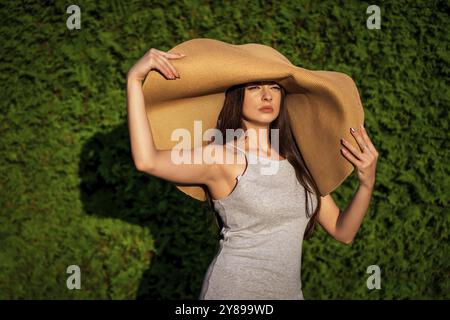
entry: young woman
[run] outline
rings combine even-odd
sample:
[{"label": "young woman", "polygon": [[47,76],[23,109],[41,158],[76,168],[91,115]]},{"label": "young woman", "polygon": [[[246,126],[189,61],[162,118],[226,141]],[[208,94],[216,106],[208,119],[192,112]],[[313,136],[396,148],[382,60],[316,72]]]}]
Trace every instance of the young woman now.
[{"label": "young woman", "polygon": [[[141,84],[149,71],[156,70],[175,82],[180,76],[170,60],[183,59],[184,55],[166,52],[152,48],[128,71],[127,79],[128,119],[133,159],[137,170],[177,183],[189,183],[206,185],[209,202],[220,216],[221,230],[220,250],[207,269],[199,299],[303,299],[301,280],[301,264],[302,240],[310,236],[316,221],[336,240],[349,245],[355,236],[368,208],[375,179],[375,171],[378,154],[363,127],[351,132],[359,145],[359,151],[343,139],[343,154],[357,169],[360,186],[352,202],[345,211],[341,211],[330,195],[320,196],[317,185],[306,166],[301,153],[294,141],[284,103],[285,89],[275,81],[256,82],[237,85],[229,88],[219,116],[217,129],[226,137],[226,129],[241,129],[245,133],[224,143],[211,143],[201,149],[204,160],[201,164],[176,164],[171,158],[171,150],[156,150],[146,114]],[[278,169],[269,174],[262,174],[263,168],[267,164]],[[271,129],[278,130],[278,139],[272,140]],[[226,161],[212,161],[218,159],[235,159],[231,163]],[[192,156],[199,151],[195,148],[190,151]]]}]

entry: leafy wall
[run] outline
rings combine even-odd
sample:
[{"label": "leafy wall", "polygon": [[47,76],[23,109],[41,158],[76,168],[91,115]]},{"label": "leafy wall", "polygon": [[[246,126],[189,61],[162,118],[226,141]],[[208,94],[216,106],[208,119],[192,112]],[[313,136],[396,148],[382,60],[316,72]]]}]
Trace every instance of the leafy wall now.
[{"label": "leafy wall", "polygon": [[[284,54],[296,65],[315,70],[332,70],[348,73],[357,83],[365,111],[365,126],[380,154],[376,184],[370,208],[354,242],[349,246],[341,245],[319,228],[312,239],[305,242],[302,266],[303,291],[306,299],[441,299],[450,297],[449,266],[449,106],[448,1],[393,1],[381,3],[381,30],[369,30],[366,26],[368,1],[234,1],[223,4],[212,1],[115,1],[78,1],[81,12],[81,30],[69,30],[66,25],[68,3],[57,1],[27,2],[3,1],[0,7],[2,50],[0,65],[1,90],[0,137],[0,299],[7,299],[145,299],[197,299],[203,276],[217,249],[217,229],[207,204],[186,197],[170,183],[136,171],[132,162],[126,118],[125,76],[129,68],[151,47],[166,50],[185,40],[198,37],[213,38],[237,44],[256,42],[273,46]],[[332,196],[342,209],[349,204],[358,184],[354,173]],[[81,267],[82,290],[68,290],[66,267],[74,264]],[[368,290],[366,268],[374,264],[380,266],[382,273],[381,290]]]}]

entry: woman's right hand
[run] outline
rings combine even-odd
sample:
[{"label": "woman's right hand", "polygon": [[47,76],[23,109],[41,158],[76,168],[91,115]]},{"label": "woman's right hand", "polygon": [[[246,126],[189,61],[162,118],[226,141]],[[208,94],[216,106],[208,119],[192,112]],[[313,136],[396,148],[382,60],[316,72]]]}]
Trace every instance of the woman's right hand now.
[{"label": "woman's right hand", "polygon": [[151,48],[128,72],[127,76],[133,78],[140,80],[144,80],[147,74],[152,70],[157,70],[163,74],[167,78],[172,79],[181,78],[178,72],[173,65],[168,59],[177,59],[185,57],[186,55],[179,53],[170,53],[159,50],[155,48]]}]

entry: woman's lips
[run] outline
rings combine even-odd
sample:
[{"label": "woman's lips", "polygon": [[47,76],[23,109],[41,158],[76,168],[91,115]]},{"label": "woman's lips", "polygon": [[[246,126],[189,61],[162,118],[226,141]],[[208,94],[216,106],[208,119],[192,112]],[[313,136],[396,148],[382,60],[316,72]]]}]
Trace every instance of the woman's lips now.
[{"label": "woman's lips", "polygon": [[267,113],[273,112],[273,108],[268,107],[264,107],[264,108],[259,109],[259,111]]}]

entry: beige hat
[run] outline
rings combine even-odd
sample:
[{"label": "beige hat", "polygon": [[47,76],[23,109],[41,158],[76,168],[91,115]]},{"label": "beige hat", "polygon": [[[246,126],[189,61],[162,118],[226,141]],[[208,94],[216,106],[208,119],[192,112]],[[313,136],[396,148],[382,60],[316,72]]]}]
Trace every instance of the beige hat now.
[{"label": "beige hat", "polygon": [[[179,142],[170,140],[174,129],[185,128],[194,136],[194,120],[202,121],[202,134],[207,130],[216,127],[218,117],[225,99],[225,91],[233,85],[257,81],[275,80],[286,89],[285,101],[294,137],[308,169],[317,183],[321,196],[327,195],[338,187],[352,172],[354,167],[341,153],[340,138],[344,138],[358,149],[358,145],[349,132],[350,127],[357,128],[364,122],[364,113],[357,88],[351,77],[340,72],[318,70],[314,71],[295,66],[284,56],[272,47],[254,43],[235,45],[214,39],[196,38],[184,42],[167,51],[187,54],[183,59],[170,60],[182,77],[175,81],[168,80],[158,72],[149,72],[143,83],[143,89],[147,114],[156,148],[160,150],[170,150]],[[181,191],[194,198],[203,201],[207,199],[202,185],[175,185]],[[192,147],[204,146],[204,141],[199,142]]]}]

